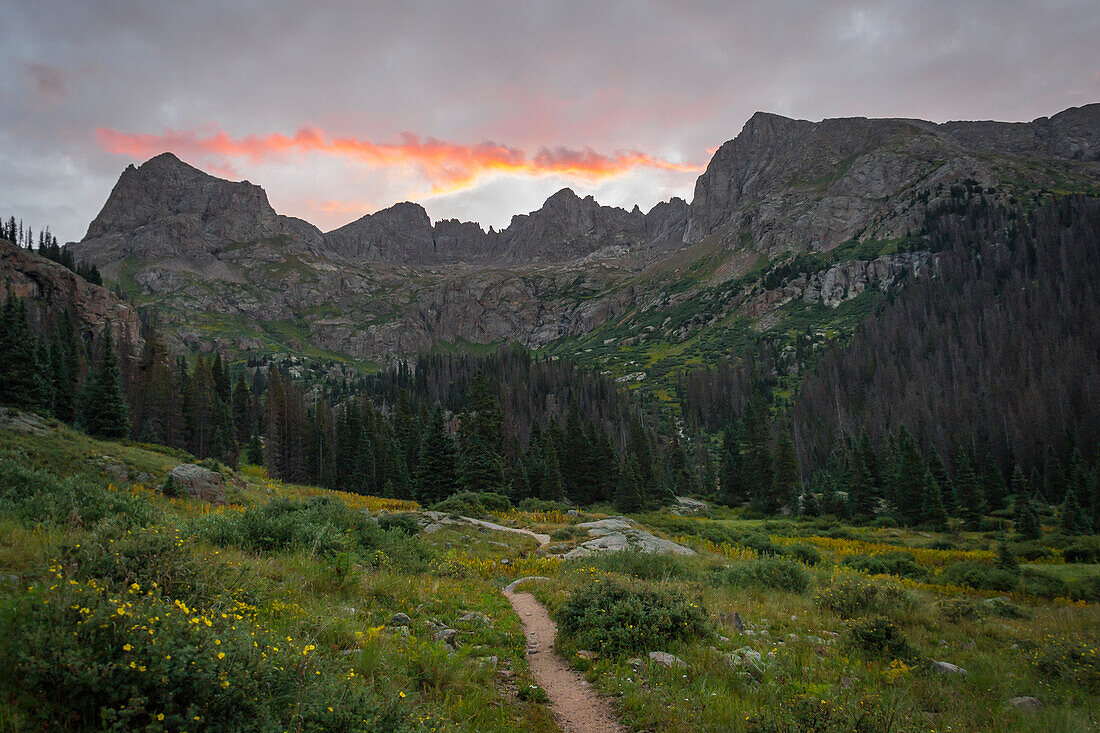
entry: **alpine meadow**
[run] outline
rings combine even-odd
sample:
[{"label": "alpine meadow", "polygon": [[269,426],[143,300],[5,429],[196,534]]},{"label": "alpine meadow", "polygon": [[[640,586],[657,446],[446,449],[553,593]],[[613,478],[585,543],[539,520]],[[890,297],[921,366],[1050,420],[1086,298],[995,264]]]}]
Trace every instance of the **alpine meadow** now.
[{"label": "alpine meadow", "polygon": [[[917,9],[921,3],[716,3],[475,3],[294,7],[277,1],[241,7],[114,0],[79,10],[60,2],[0,10],[0,162],[0,703],[0,731],[239,731],[912,733],[1100,731],[1100,102],[1096,8],[1066,0],[1040,10],[1014,0]],[[946,121],[997,113],[1016,121]]]}]

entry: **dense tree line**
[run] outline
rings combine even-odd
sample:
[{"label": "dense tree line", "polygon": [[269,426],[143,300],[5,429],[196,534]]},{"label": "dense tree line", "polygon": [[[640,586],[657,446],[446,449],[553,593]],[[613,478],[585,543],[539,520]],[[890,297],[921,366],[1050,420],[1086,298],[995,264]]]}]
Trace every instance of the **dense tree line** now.
[{"label": "dense tree line", "polygon": [[[826,354],[803,386],[793,410],[802,457],[810,465],[821,466],[853,436],[865,436],[870,443],[883,448],[904,428],[928,463],[942,464],[954,481],[972,471],[984,475],[1005,494],[1009,478],[1019,466],[1032,489],[1054,504],[1063,502],[1078,473],[1095,460],[1100,441],[1100,199],[1074,196],[1054,199],[1030,212],[991,205],[985,197],[975,196],[930,214],[926,232],[930,248],[941,253],[935,276],[912,282],[857,330],[849,346]],[[995,507],[1004,501],[987,493],[985,502]]]},{"label": "dense tree line", "polygon": [[213,458],[232,465],[242,460],[265,465],[274,477],[361,493],[412,499],[431,505],[459,492],[496,493],[517,501],[528,498],[577,503],[612,502],[629,511],[665,505],[676,494],[698,493],[702,478],[671,426],[647,419],[607,378],[558,360],[536,360],[526,351],[511,348],[488,357],[423,357],[413,370],[401,365],[353,384],[308,385],[293,379],[277,367],[231,370],[219,355],[173,356],[160,339],[155,320],[144,323],[141,352],[118,357],[109,330],[92,344],[84,344],[66,317],[35,335],[22,301],[10,298],[4,309],[0,364],[6,376],[0,395],[1,403],[55,416],[101,438],[128,438],[180,448],[200,458]]}]

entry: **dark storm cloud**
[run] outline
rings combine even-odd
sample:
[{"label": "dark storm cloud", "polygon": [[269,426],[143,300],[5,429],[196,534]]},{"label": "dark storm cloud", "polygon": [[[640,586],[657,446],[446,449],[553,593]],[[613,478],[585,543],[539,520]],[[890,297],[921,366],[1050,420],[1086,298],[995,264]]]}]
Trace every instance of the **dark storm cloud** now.
[{"label": "dark storm cloud", "polygon": [[[0,12],[0,159],[7,174],[0,206],[38,225],[50,223],[63,238],[79,238],[130,157],[105,149],[99,129],[156,140],[168,132],[198,140],[219,131],[234,140],[291,136],[305,127],[335,138],[393,147],[410,135],[464,151],[488,143],[537,161],[540,151],[564,151],[563,158],[638,153],[671,165],[705,163],[707,152],[733,136],[757,108],[808,119],[853,115],[1026,120],[1100,99],[1100,17],[1094,0],[1050,2],[686,2],[316,3],[236,2],[6,2]],[[396,159],[385,165],[299,150],[268,158],[210,154],[195,162],[210,170],[263,183],[277,209],[330,227],[412,195],[448,191],[424,201],[433,217],[457,215],[500,226],[564,184],[609,203],[648,206],[675,193],[689,197],[695,174],[641,165],[604,177],[553,171],[476,171],[465,188],[440,187],[431,168]]]}]

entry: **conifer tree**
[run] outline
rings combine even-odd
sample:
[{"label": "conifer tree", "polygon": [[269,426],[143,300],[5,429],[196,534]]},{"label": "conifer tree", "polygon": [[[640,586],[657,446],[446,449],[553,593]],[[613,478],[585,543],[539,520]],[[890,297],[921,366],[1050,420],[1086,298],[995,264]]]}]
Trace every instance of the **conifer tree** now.
[{"label": "conifer tree", "polygon": [[482,373],[478,372],[470,386],[469,409],[462,416],[458,433],[459,452],[458,473],[462,487],[469,491],[503,493],[505,488],[503,455],[503,416],[497,399],[490,391]]},{"label": "conifer tree", "polygon": [[458,485],[454,442],[447,431],[441,405],[437,403],[430,415],[423,431],[418,459],[418,468],[414,495],[417,501],[424,505],[430,505],[442,500],[456,492]]},{"label": "conifer tree", "polygon": [[1073,487],[1069,486],[1066,490],[1064,499],[1061,509],[1061,521],[1062,529],[1069,535],[1087,534],[1090,530],[1089,523],[1080,505]]},{"label": "conifer tree", "polygon": [[30,411],[48,414],[52,400],[48,388],[43,365],[39,360],[38,340],[28,324],[25,301],[8,296],[0,316],[0,376],[0,403]]},{"label": "conifer tree", "polygon": [[617,511],[624,514],[639,512],[644,508],[644,487],[638,457],[634,455],[629,455],[619,473],[619,482],[615,494],[614,503]]},{"label": "conifer tree", "polygon": [[1033,502],[1031,489],[1019,465],[1016,464],[1011,481],[1011,489],[1013,494],[1014,526],[1016,532],[1026,539],[1031,540],[1038,539],[1041,535],[1041,525]]},{"label": "conifer tree", "polygon": [[115,354],[111,331],[108,326],[103,332],[100,358],[94,369],[90,371],[82,401],[82,423],[86,432],[94,437],[109,439],[120,439],[128,436],[130,427],[129,418],[129,409],[122,386],[120,370]]},{"label": "conifer tree", "polygon": [[719,490],[718,501],[727,506],[741,506],[748,498],[743,476],[744,468],[740,446],[732,423],[727,425],[723,432],[721,454],[721,463],[719,477]]},{"label": "conifer tree", "polygon": [[793,511],[797,510],[795,503],[797,497],[801,492],[801,472],[794,446],[789,430],[782,430],[778,436],[774,458],[775,466],[773,482],[773,500],[777,507],[789,506]]},{"label": "conifer tree", "polygon": [[960,450],[957,455],[956,464],[956,473],[954,483],[958,514],[964,521],[967,528],[976,529],[984,512],[984,501],[977,478],[974,472],[972,460],[966,451]]}]

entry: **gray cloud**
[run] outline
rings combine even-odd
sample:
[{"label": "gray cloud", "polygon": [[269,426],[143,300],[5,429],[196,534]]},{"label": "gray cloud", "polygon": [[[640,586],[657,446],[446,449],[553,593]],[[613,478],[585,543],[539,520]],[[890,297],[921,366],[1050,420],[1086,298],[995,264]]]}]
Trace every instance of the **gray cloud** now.
[{"label": "gray cloud", "polygon": [[[776,2],[431,2],[189,2],[40,0],[33,3],[5,3],[0,9],[0,158],[7,179],[0,195],[0,213],[16,213],[37,228],[49,223],[63,239],[79,239],[129,158],[101,150],[94,131],[103,127],[137,134],[219,127],[234,136],[292,132],[307,124],[335,134],[386,142],[406,132],[462,143],[497,142],[533,153],[542,147],[587,147],[602,153],[631,149],[674,161],[706,161],[707,152],[733,136],[757,108],[808,119],[856,115],[964,119],[1027,120],[1100,99],[1100,15],[1093,0],[1023,0]],[[225,159],[222,163],[267,189],[276,208],[329,228],[427,189],[425,182],[403,170],[371,168],[313,155],[289,155],[279,160]],[[647,206],[674,193],[690,198],[693,176],[639,169],[619,179],[589,181],[555,177],[490,179],[475,188],[423,200],[433,217],[459,216],[501,226],[514,214],[529,211],[562,184],[610,203]]]}]

